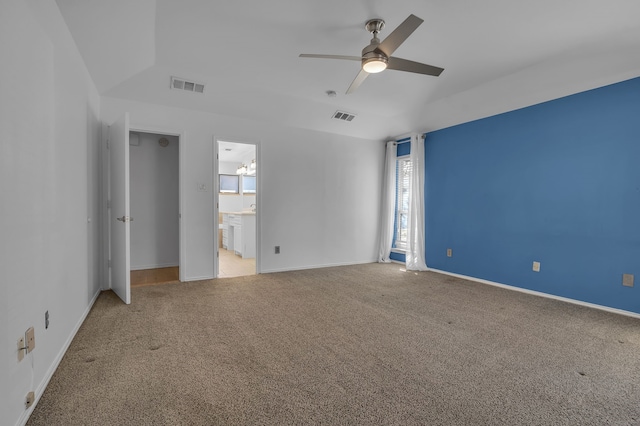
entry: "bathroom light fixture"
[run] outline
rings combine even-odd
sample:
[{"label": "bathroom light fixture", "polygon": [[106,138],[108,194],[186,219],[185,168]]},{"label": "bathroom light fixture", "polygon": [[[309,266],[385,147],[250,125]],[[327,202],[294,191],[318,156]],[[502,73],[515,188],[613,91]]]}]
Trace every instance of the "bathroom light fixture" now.
[{"label": "bathroom light fixture", "polygon": [[250,175],[255,175],[256,173],[257,164],[255,159],[253,159],[250,164],[248,172],[245,174]]},{"label": "bathroom light fixture", "polygon": [[247,170],[247,166],[244,164],[242,164],[237,168],[236,173],[239,175],[246,174]]}]

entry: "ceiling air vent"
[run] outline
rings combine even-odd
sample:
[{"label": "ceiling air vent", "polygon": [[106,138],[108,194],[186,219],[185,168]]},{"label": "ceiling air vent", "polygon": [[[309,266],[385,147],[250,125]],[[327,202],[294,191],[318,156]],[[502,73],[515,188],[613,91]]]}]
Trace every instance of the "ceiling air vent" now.
[{"label": "ceiling air vent", "polygon": [[345,112],[340,111],[337,111],[333,114],[332,118],[337,119],[343,121],[348,121],[348,122],[352,121],[355,117],[355,116],[356,115]]},{"label": "ceiling air vent", "polygon": [[195,82],[180,78],[171,76],[170,89],[175,89],[184,90],[189,92],[202,93],[204,92],[204,84]]}]

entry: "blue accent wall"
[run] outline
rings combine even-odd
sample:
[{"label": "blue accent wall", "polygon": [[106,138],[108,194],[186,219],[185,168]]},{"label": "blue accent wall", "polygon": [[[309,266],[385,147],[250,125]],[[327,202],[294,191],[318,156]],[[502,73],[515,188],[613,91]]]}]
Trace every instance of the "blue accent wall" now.
[{"label": "blue accent wall", "polygon": [[[426,204],[426,256],[429,267],[582,301],[640,313],[640,77],[631,80],[491,117],[428,133],[425,142],[426,172],[425,186]],[[622,273],[635,274],[634,288],[622,286]],[[541,261],[541,272],[532,272],[532,261]],[[453,248],[453,257],[446,258],[446,248]]]}]

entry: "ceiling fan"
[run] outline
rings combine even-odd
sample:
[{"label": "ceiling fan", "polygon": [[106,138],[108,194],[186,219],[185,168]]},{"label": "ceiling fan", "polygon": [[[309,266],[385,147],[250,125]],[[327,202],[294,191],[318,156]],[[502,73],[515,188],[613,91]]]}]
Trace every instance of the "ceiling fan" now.
[{"label": "ceiling fan", "polygon": [[377,73],[389,69],[416,73],[434,76],[439,76],[444,69],[437,67],[391,56],[394,51],[425,21],[412,14],[381,42],[378,38],[378,34],[385,27],[385,22],[381,19],[372,19],[367,22],[365,27],[373,36],[369,45],[362,50],[362,56],[327,55],[319,54],[300,54],[299,57],[361,61],[362,66],[360,71],[347,90],[346,94],[353,93],[370,73]]}]

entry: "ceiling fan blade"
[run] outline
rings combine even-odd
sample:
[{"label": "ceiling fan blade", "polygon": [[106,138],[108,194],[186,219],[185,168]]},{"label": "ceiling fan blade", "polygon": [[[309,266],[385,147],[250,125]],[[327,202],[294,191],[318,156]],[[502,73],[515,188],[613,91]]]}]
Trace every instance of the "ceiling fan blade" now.
[{"label": "ceiling fan blade", "polygon": [[412,14],[404,21],[378,45],[377,49],[381,50],[386,55],[390,57],[397,48],[424,22],[424,20]]},{"label": "ceiling fan blade", "polygon": [[357,56],[334,55],[314,54],[300,54],[299,57],[315,58],[330,59],[350,60],[357,61],[361,61],[362,59],[361,57]]},{"label": "ceiling fan blade", "polygon": [[369,73],[361,69],[359,73],[353,81],[349,87],[346,92],[346,94],[350,94],[354,92],[368,76],[370,74]]},{"label": "ceiling fan blade", "polygon": [[439,76],[444,70],[443,68],[399,58],[391,57],[388,62],[387,69],[391,69],[395,70],[404,71],[422,74],[434,76]]}]

